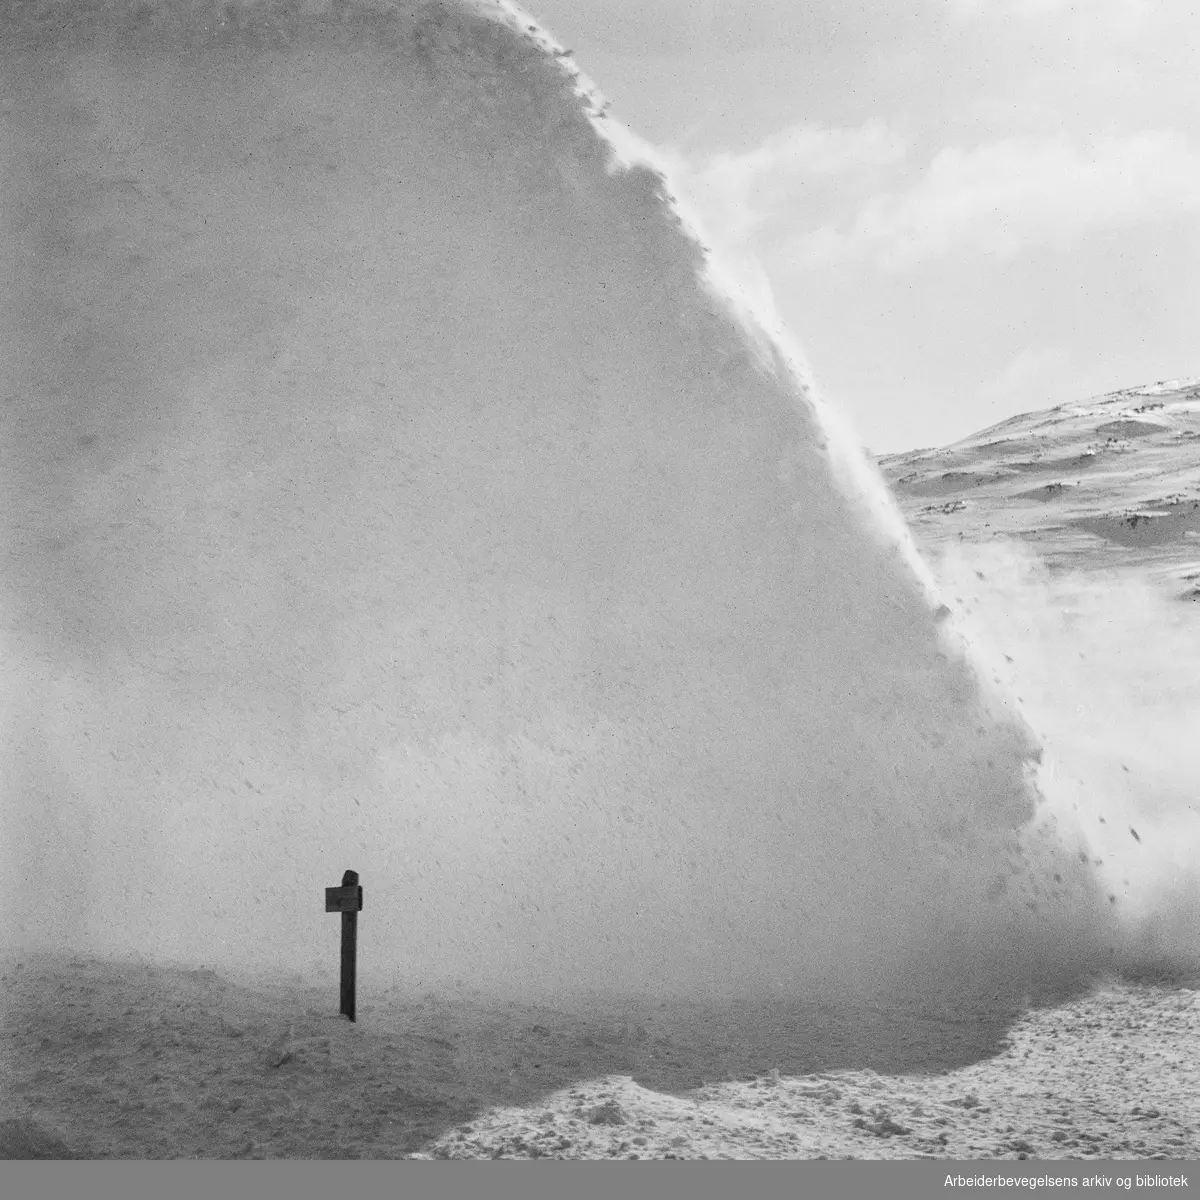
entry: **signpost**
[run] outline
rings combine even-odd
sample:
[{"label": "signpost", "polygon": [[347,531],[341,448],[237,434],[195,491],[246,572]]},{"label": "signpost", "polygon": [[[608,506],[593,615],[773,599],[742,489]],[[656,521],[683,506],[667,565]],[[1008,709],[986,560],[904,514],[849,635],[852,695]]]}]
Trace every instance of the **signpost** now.
[{"label": "signpost", "polygon": [[325,888],[326,912],[340,912],[342,916],[340,993],[341,1001],[340,1012],[348,1016],[351,1022],[356,1021],[355,1008],[357,913],[363,909],[363,888],[358,885],[358,873],[348,869],[344,874],[341,887]]}]

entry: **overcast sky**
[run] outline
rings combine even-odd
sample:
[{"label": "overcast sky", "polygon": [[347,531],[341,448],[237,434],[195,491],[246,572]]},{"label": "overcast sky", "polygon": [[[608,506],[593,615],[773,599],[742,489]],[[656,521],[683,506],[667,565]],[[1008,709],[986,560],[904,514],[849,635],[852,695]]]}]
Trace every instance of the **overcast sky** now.
[{"label": "overcast sky", "polygon": [[822,392],[848,412],[868,446],[878,452],[941,444],[1013,415],[1144,382],[1200,375],[1200,11],[1187,0],[579,0],[525,0],[525,7],[567,45],[627,126],[682,158],[685,181],[709,223],[753,250],[768,271],[781,313],[805,349]]}]

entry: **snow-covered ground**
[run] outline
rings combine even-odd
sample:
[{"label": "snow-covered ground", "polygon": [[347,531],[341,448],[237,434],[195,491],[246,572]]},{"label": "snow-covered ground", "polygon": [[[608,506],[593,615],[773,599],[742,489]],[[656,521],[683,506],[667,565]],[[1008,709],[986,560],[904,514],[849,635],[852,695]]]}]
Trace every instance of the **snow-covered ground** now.
[{"label": "snow-covered ground", "polygon": [[235,985],[212,972],[121,963],[29,957],[5,960],[0,981],[9,999],[0,1031],[0,1059],[8,1085],[0,1106],[0,1154],[16,1157],[237,1158],[403,1158],[911,1158],[1194,1158],[1200,1155],[1200,999],[1194,986],[1109,981],[1071,1002],[1025,1013],[1009,1025],[995,1013],[898,1011],[851,1005],[717,1014],[653,1006],[583,1019],[543,1007],[488,1003],[469,995],[410,997],[380,991],[362,999],[356,1025],[336,1015],[337,987]]}]

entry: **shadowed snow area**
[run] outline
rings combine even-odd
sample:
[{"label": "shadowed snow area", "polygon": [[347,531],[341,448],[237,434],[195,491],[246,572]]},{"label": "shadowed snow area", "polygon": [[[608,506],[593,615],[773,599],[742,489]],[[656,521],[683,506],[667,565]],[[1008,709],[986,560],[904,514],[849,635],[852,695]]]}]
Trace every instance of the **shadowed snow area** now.
[{"label": "shadowed snow area", "polygon": [[364,978],[418,988],[469,986],[495,996],[569,1003],[615,995],[748,1000],[877,994],[1018,1000],[1108,964],[1118,936],[1090,862],[1035,814],[1037,740],[939,612],[911,547],[839,461],[862,459],[822,423],[797,366],[719,287],[652,168],[617,165],[601,109],[550,42],[509,8],[452,4],[61,4],[4,7],[0,23],[5,291],[1,324],[4,902],[15,948],[125,955],[316,978],[336,962],[337,922],[323,913],[322,890],[353,866],[367,889],[358,945]]}]

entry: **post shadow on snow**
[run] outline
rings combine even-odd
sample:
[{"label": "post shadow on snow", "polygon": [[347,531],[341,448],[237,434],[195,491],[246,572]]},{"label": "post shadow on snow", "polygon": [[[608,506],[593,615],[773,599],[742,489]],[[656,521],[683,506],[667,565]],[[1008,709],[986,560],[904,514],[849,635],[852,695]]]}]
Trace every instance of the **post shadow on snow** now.
[{"label": "post shadow on snow", "polygon": [[[938,1008],[929,999],[737,1003],[639,1001],[562,1007],[497,1001],[457,991],[416,995],[364,988],[355,1025],[337,1014],[337,982],[318,989],[297,983],[247,986],[208,970],[45,958],[25,973],[7,971],[3,1031],[14,1094],[27,1110],[0,1124],[0,1158],[109,1157],[113,1129],[121,1130],[124,1156],[398,1158],[421,1150],[449,1130],[497,1106],[534,1106],[552,1092],[607,1075],[628,1076],[652,1091],[681,1095],[706,1083],[754,1078],[777,1068],[784,1077],[856,1068],[887,1074],[949,1071],[997,1054],[1026,997],[950,997]],[[153,1104],[144,1104],[164,1076],[195,1103],[197,1130],[210,1110],[212,1133],[186,1148],[166,1149]],[[1055,1003],[1085,989],[1079,974],[1044,981],[1038,1003]],[[85,1080],[86,1064],[101,1061],[117,1064],[114,1075]],[[269,1130],[255,1116],[265,1108],[277,1111]]]}]

